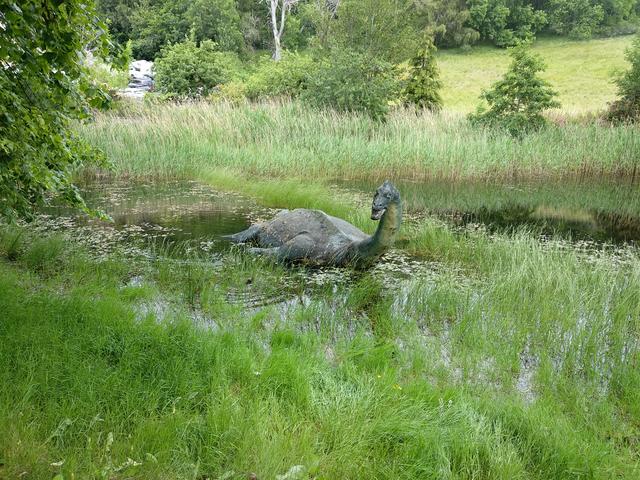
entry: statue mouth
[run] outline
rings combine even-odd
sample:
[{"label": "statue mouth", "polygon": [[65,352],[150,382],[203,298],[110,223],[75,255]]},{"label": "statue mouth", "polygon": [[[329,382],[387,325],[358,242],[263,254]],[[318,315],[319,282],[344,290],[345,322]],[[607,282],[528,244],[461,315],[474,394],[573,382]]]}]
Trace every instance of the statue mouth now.
[{"label": "statue mouth", "polygon": [[371,217],[372,220],[380,220],[380,219],[386,211],[386,208],[382,208],[384,209],[376,210],[372,210]]}]

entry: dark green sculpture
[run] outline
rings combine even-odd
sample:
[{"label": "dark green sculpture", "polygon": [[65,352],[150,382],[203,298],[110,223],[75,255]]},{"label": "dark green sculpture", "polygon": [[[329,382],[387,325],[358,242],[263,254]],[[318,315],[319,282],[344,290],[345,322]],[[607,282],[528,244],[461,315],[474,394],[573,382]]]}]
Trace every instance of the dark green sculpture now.
[{"label": "dark green sculpture", "polygon": [[285,210],[280,212],[270,221],[254,225],[243,231],[229,237],[235,243],[247,243],[257,245],[251,252],[271,257],[278,261],[287,262],[301,262],[319,265],[329,265],[333,266],[350,265],[358,267],[366,267],[379,259],[393,243],[399,230],[402,218],[402,206],[399,192],[389,181],[385,181],[376,191],[373,200],[371,218],[380,222],[374,235],[370,236],[344,220],[328,215],[320,210],[298,209],[291,211]]}]

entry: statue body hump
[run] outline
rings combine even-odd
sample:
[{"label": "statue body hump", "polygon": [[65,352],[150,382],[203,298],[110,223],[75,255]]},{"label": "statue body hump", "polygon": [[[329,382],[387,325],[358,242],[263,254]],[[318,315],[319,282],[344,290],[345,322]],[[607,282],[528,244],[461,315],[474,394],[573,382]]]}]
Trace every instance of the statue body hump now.
[{"label": "statue body hump", "polygon": [[340,266],[350,264],[357,266],[369,265],[379,259],[393,243],[400,226],[402,215],[401,203],[399,193],[388,180],[377,189],[373,201],[371,218],[380,221],[375,234],[370,236],[344,220],[329,215],[319,210],[297,209],[292,211],[284,210],[280,212],[270,221],[253,225],[246,230],[229,237],[232,242],[255,244],[257,248],[251,248],[250,252],[271,257],[279,261],[302,262],[320,265]]}]

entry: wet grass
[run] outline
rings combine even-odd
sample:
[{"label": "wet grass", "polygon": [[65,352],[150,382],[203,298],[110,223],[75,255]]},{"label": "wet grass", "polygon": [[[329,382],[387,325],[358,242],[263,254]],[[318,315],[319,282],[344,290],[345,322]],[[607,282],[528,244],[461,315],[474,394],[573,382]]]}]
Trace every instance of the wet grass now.
[{"label": "wet grass", "polygon": [[594,177],[634,175],[640,155],[640,137],[637,126],[610,126],[601,124],[570,122],[561,127],[553,126],[520,139],[515,139],[506,134],[473,128],[461,116],[446,112],[439,115],[402,110],[397,111],[384,123],[376,123],[365,117],[313,111],[295,103],[232,106],[221,104],[196,103],[184,105],[158,105],[151,107],[133,104],[113,113],[99,114],[93,123],[81,128],[82,135],[92,144],[102,149],[113,162],[116,175],[165,178],[184,177],[205,177],[213,172],[225,171],[230,176],[312,180],[319,182],[335,179],[358,179],[377,180],[385,178],[414,180],[441,179],[452,181],[488,179]]},{"label": "wet grass", "polygon": [[[304,275],[231,252],[218,265],[197,257],[178,261],[158,255],[154,261],[134,262],[112,255],[98,261],[62,237],[34,238],[29,232],[3,228],[0,235],[0,304],[4,306],[0,346],[0,478],[51,478],[59,472],[66,478],[247,478],[253,473],[259,479],[292,478],[559,478],[634,478],[639,474],[640,376],[640,260],[635,253],[620,264],[607,257],[586,259],[570,251],[539,244],[524,232],[514,236],[456,235],[436,223],[423,230],[420,247],[445,266],[436,277],[384,281],[365,273],[353,281],[309,290]],[[273,298],[274,290],[287,292],[287,301],[271,305],[247,305],[244,294]]]}]

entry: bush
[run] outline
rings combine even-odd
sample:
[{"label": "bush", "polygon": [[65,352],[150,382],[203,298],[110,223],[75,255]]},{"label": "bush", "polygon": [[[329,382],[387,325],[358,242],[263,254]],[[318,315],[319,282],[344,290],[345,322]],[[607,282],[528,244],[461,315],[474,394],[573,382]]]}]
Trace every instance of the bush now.
[{"label": "bush", "polygon": [[626,71],[618,75],[616,79],[614,80],[618,88],[619,99],[612,103],[609,109],[608,116],[610,120],[627,122],[638,121],[640,118],[640,35],[635,38],[630,48],[626,51],[625,58],[631,63],[631,67]]},{"label": "bush", "polygon": [[92,82],[98,85],[104,90],[112,93],[120,89],[126,88],[129,82],[129,68],[132,58],[131,42],[129,40],[119,53],[116,65],[107,62],[103,59],[96,57],[91,54],[87,55],[86,62],[87,73]]},{"label": "bush", "polygon": [[276,62],[271,59],[263,59],[246,81],[246,96],[253,100],[265,98],[282,96],[295,97],[299,96],[306,87],[307,79],[314,67],[314,62],[310,56],[284,52],[281,60]]},{"label": "bush", "polygon": [[551,0],[549,4],[549,12],[550,28],[555,32],[561,34],[565,34],[573,38],[585,39],[590,38],[604,19],[604,9],[599,5],[595,5],[589,0]]},{"label": "bush", "polygon": [[513,60],[503,79],[495,83],[489,91],[484,91],[481,96],[490,105],[488,110],[481,105],[469,118],[473,123],[504,128],[512,134],[517,136],[527,131],[538,129],[546,124],[546,120],[542,114],[544,110],[561,106],[554,98],[557,94],[548,83],[540,78],[537,73],[544,70],[544,64],[540,58],[531,54],[526,44],[512,48],[511,53]]},{"label": "bush", "polygon": [[240,104],[247,101],[247,91],[246,84],[240,81],[233,81],[221,85],[209,95],[209,100],[216,102],[226,102],[234,104]]},{"label": "bush", "polygon": [[436,48],[431,37],[426,37],[422,46],[415,57],[412,59],[410,77],[404,91],[406,103],[413,104],[421,108],[425,108],[431,110],[439,110],[442,105],[442,100],[439,91],[442,87],[442,83],[439,78],[439,71],[436,63],[435,54]]},{"label": "bush", "polygon": [[482,38],[492,40],[497,46],[504,47],[515,45],[521,41],[530,41],[534,39],[535,33],[539,31],[546,25],[547,21],[545,11],[537,10],[522,0],[469,0],[470,26],[479,32]]},{"label": "bush", "polygon": [[302,95],[303,100],[315,106],[332,108],[338,111],[355,112],[365,112],[374,119],[382,119],[387,115],[390,101],[397,99],[399,91],[399,82],[395,77],[392,65],[360,53],[347,50],[336,50],[321,62],[315,75],[309,76],[308,87]]},{"label": "bush", "polygon": [[217,85],[227,82],[237,76],[242,66],[234,53],[218,51],[215,43],[209,40],[203,41],[198,47],[194,41],[188,40],[185,42],[165,47],[154,65],[156,88],[159,93],[176,95],[182,97],[196,97],[205,96],[211,93]]}]

